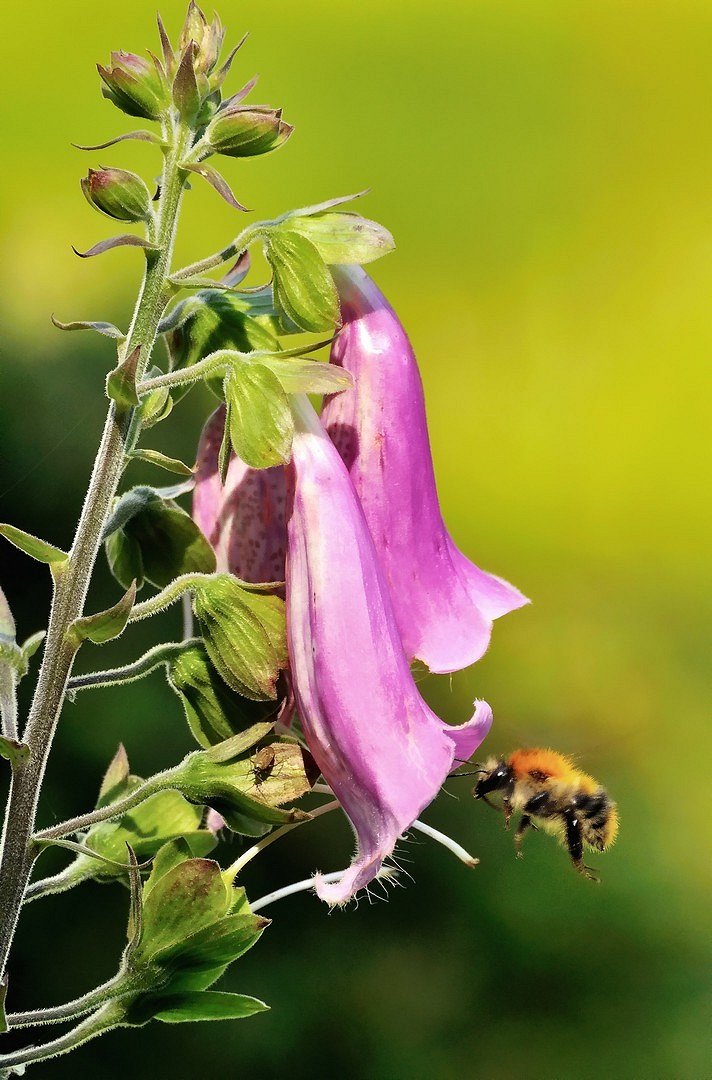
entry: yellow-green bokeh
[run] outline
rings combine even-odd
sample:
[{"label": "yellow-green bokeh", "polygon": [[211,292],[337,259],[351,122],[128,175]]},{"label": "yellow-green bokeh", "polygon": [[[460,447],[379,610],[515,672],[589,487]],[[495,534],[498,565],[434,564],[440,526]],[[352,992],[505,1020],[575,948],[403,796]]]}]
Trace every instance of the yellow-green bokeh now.
[{"label": "yellow-green bokeh", "polygon": [[[708,1074],[702,1004],[706,869],[703,849],[710,736],[703,677],[710,608],[707,384],[712,274],[709,117],[712,88],[712,8],[699,0],[483,0],[229,3],[219,9],[233,40],[251,30],[232,82],[262,73],[258,98],[283,107],[297,133],[283,152],[224,168],[239,198],[261,216],[370,186],[361,209],[393,230],[399,249],[373,270],[408,327],[422,366],[442,504],[452,531],[468,555],[522,587],[534,604],[496,625],[492,650],[477,668],[425,689],[452,721],[464,719],[473,696],[486,696],[496,710],[490,750],[543,742],[576,754],[619,800],[623,828],[614,852],[595,860],[604,882],[598,889],[576,878],[555,844],[534,835],[520,864],[496,818],[481,807],[444,799],[430,812],[483,858],[470,876],[437,850],[415,847],[414,885],[385,905],[330,918],[308,897],[274,911],[276,925],[230,978],[231,987],[266,997],[274,1012],[243,1025],[148,1030],[101,1039],[84,1051],[83,1066],[103,1076],[194,1076],[390,1078],[701,1078]],[[0,515],[66,545],[78,513],[100,427],[102,383],[112,345],[52,330],[48,317],[128,319],[140,269],[140,254],[124,250],[84,264],[71,253],[113,233],[80,196],[78,180],[89,163],[116,164],[156,176],[156,149],[135,143],[83,156],[69,142],[96,142],[135,126],[101,98],[94,64],[114,49],[155,47],[152,6],[135,0],[103,5],[39,0],[5,27],[0,124],[5,151],[0,180]],[[175,703],[160,684],[97,696],[68,710],[41,810],[48,821],[82,809],[119,737],[142,771],[172,762],[187,745]],[[121,891],[87,886],[74,896],[32,905],[22,927],[15,991],[27,1005],[48,1004],[110,975],[126,904]],[[302,830],[281,859],[255,872],[254,890],[342,864],[350,841],[338,825]],[[194,184],[183,219],[177,258],[196,259],[239,231],[241,220],[209,188]],[[47,597],[24,560],[1,549],[0,576],[26,634],[42,625]],[[208,399],[192,395],[151,442],[190,456]],[[153,631],[142,627],[112,655],[134,656]],[[82,1058],[43,1067],[48,1078],[77,1076]],[[163,16],[175,31],[183,4],[166,0]]]}]

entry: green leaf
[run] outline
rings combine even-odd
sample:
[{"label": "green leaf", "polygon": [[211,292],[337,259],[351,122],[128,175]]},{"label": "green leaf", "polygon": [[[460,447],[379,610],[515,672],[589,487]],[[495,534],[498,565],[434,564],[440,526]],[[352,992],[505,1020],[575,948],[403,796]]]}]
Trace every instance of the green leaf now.
[{"label": "green leaf", "polygon": [[[212,288],[199,293],[194,299],[186,317],[168,334],[167,343],[175,369],[191,366],[217,350],[230,349],[246,354],[255,350],[280,352],[279,341],[265,324],[271,319],[251,317],[251,309],[260,312],[263,307],[267,315],[272,316],[271,296],[260,299],[253,296],[246,297],[230,291],[224,292]],[[219,397],[221,390],[220,379],[210,378],[205,381]]]},{"label": "green leaf", "polygon": [[368,264],[394,250],[395,242],[389,231],[379,224],[355,213],[333,212],[323,212],[309,216],[289,218],[280,228],[296,232],[311,242],[328,265]]},{"label": "green leaf", "polygon": [[105,611],[89,616],[82,617],[74,621],[71,625],[68,632],[79,646],[85,639],[97,644],[103,644],[116,638],[121,635],[127,623],[135,601],[136,593],[136,580],[129,585],[126,593],[118,603]]},{"label": "green leaf", "polygon": [[195,470],[178,459],[172,458],[157,451],[149,449],[142,449],[131,452],[128,456],[133,460],[141,460],[175,474],[185,476],[190,476],[194,475]]},{"label": "green leaf", "polygon": [[141,547],[138,541],[120,530],[108,537],[105,545],[105,549],[110,571],[115,579],[120,585],[125,586],[126,582],[135,581],[137,590],[142,589],[145,579],[143,569],[143,561]]},{"label": "green leaf", "polygon": [[276,375],[283,389],[288,393],[334,394],[348,389],[354,384],[349,372],[339,366],[324,362],[304,359],[284,359],[276,358],[263,359],[261,363]]},{"label": "green leaf", "polygon": [[216,924],[194,934],[183,942],[180,951],[179,964],[194,971],[209,970],[226,966],[247,952],[259,939],[264,930],[269,924],[269,920],[250,914],[232,914],[222,919]]},{"label": "green leaf", "polygon": [[294,421],[286,394],[276,375],[261,363],[239,363],[232,368],[225,381],[225,394],[230,407],[230,438],[236,454],[250,466],[260,469],[289,461],[294,433]]},{"label": "green leaf", "polygon": [[185,170],[202,176],[225,201],[234,209],[244,212],[248,212],[247,208],[237,200],[228,183],[222,175],[215,169],[202,163],[198,164],[188,164],[180,166]]},{"label": "green leaf", "polygon": [[361,191],[350,195],[337,197],[315,204],[309,206],[288,211],[275,220],[274,224],[279,225],[295,218],[305,217],[329,211],[337,207],[361,198],[368,194],[370,189],[365,189]]},{"label": "green leaf", "polygon": [[0,524],[0,534],[15,546],[31,557],[38,561],[49,565],[53,575],[60,571],[68,558],[67,553],[38,538],[33,535],[8,524]]},{"label": "green leaf", "polygon": [[264,747],[251,756],[217,763],[212,756],[214,752],[196,752],[184,760],[177,770],[176,783],[187,797],[198,802],[207,803],[221,814],[233,831],[260,835],[263,824],[276,825],[307,819],[309,815],[296,808],[280,809],[284,803],[294,801],[310,791],[318,775],[318,770],[308,752],[294,742],[277,740]]},{"label": "green leaf", "polygon": [[332,277],[324,260],[312,242],[298,233],[287,230],[274,229],[268,233],[266,254],[274,273],[274,285],[275,299],[279,306],[294,323],[306,331],[316,332],[333,329],[339,323],[339,303],[337,291]]},{"label": "green leaf", "polygon": [[136,387],[136,378],[141,349],[141,345],[137,347],[107,375],[106,392],[108,397],[115,402],[120,409],[128,409],[138,406],[140,402]]}]

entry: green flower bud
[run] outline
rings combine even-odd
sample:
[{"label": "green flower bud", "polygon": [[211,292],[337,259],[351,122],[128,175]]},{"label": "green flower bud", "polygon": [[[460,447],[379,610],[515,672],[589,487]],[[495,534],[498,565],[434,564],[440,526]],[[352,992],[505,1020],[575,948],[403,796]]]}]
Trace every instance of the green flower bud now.
[{"label": "green flower bud", "polygon": [[227,156],[238,157],[246,157],[262,155],[278,148],[289,138],[293,131],[293,127],[282,120],[282,111],[266,107],[246,106],[237,106],[217,114],[207,129],[206,139],[213,151]]},{"label": "green flower bud", "polygon": [[179,50],[181,54],[192,41],[196,45],[195,61],[194,61],[196,73],[208,74],[215,68],[222,46],[225,32],[217,15],[213,18],[213,22],[209,24],[204,14],[195,2],[191,0],[188,9],[185,22],[180,34],[179,45]]},{"label": "green flower bud", "polygon": [[257,723],[276,719],[282,702],[257,702],[239,695],[226,684],[212,664],[202,643],[197,642],[183,651],[169,663],[167,674],[169,684],[180,697],[191,732],[199,744],[206,748],[221,742]]},{"label": "green flower bud", "polygon": [[90,169],[86,177],[81,180],[81,188],[86,198],[96,209],[110,217],[121,221],[134,222],[148,219],[150,212],[151,196],[145,183],[138,175],[122,169],[109,168],[97,170]]},{"label": "green flower bud", "polygon": [[105,85],[102,89],[103,95],[128,115],[157,120],[164,116],[171,100],[165,74],[160,66],[134,54],[119,51],[111,54],[111,67],[96,66]]},{"label": "green flower bud", "polygon": [[[270,826],[303,820],[309,816],[297,808],[281,809],[284,804],[298,799],[310,791],[320,772],[308,751],[290,740],[277,740],[248,755],[244,754],[245,742],[249,740],[249,731],[208,750],[191,754],[173,771],[171,783],[191,802],[208,804],[220,814],[233,831],[246,835],[261,835]],[[258,736],[264,735],[264,725],[257,725],[255,729]]]},{"label": "green flower bud", "polygon": [[194,589],[194,607],[210,659],[226,683],[242,696],[258,701],[277,700],[276,684],[281,672],[287,667],[285,604],[280,597],[244,588],[236,578],[229,574],[217,574]]}]

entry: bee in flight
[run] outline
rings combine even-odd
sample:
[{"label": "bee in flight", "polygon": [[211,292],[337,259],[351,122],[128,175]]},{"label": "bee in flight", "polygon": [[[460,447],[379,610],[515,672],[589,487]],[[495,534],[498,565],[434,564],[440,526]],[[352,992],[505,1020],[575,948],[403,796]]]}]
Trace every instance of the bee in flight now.
[{"label": "bee in flight", "polygon": [[612,845],[617,835],[619,821],[616,805],[598,782],[575,766],[571,759],[550,749],[518,749],[506,759],[490,758],[479,771],[480,777],[473,790],[473,796],[497,807],[487,799],[489,795],[500,796],[507,829],[513,812],[522,814],[514,836],[518,857],[522,857],[521,846],[524,835],[531,828],[541,827],[545,831],[554,835],[566,846],[575,869],[590,880],[599,880],[583,862],[583,847],[602,852]]}]

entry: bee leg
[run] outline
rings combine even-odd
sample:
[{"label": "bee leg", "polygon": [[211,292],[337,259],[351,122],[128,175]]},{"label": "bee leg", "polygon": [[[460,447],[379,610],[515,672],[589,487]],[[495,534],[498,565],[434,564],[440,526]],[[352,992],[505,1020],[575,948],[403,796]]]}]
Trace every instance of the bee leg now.
[{"label": "bee leg", "polygon": [[523,858],[523,854],[521,850],[521,846],[523,838],[527,831],[531,828],[536,828],[531,819],[527,814],[523,814],[516,830],[514,839],[517,858]]},{"label": "bee leg", "polygon": [[505,830],[509,830],[511,817],[513,812],[513,809],[509,798],[505,797],[503,804],[503,809],[505,821]]},{"label": "bee leg", "polygon": [[567,810],[563,815],[566,831],[566,843],[574,868],[586,878],[596,882],[601,880],[583,862],[583,843],[581,822],[576,811]]}]

